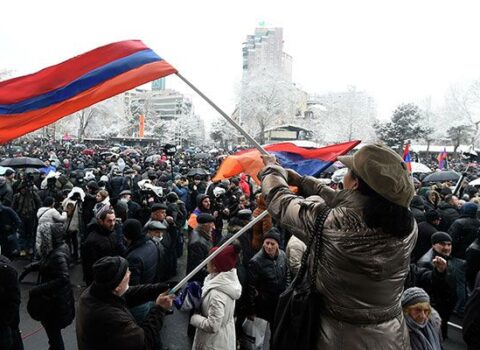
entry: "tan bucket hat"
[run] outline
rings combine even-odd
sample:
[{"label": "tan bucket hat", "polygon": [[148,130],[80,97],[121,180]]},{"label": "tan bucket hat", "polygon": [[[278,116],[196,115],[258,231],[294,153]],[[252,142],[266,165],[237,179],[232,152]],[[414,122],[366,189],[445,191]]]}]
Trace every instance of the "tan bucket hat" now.
[{"label": "tan bucket hat", "polygon": [[350,169],[369,185],[373,190],[386,199],[398,205],[408,208],[411,201],[415,193],[413,181],[402,158],[395,152],[385,145],[375,144],[364,146],[352,156],[339,156],[337,159]]}]

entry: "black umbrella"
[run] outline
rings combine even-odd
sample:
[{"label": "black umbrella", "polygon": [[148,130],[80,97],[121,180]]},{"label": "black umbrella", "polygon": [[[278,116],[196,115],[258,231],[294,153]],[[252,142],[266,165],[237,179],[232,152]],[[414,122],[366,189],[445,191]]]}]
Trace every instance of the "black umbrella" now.
[{"label": "black umbrella", "polygon": [[441,171],[430,174],[423,178],[422,182],[424,183],[437,182],[454,181],[458,181],[461,175],[459,173],[449,170],[451,171]]},{"label": "black umbrella", "polygon": [[204,169],[200,168],[192,168],[187,174],[187,176],[191,176],[200,175],[202,176],[210,174]]},{"label": "black umbrella", "polygon": [[37,158],[25,157],[18,157],[16,158],[12,158],[6,159],[1,162],[0,163],[1,166],[4,166],[14,168],[41,168],[45,166],[44,162]]}]

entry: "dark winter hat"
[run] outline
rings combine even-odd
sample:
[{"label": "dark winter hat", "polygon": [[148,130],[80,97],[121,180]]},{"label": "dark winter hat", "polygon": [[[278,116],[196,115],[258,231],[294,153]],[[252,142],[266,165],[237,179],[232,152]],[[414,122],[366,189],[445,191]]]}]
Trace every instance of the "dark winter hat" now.
[{"label": "dark winter hat", "polygon": [[337,158],[357,175],[376,192],[383,197],[391,202],[403,207],[408,208],[411,200],[415,193],[415,191],[411,177],[403,160],[398,154],[386,146],[378,144],[368,145],[363,147],[352,156],[341,156]]},{"label": "dark winter hat", "polygon": [[443,242],[452,242],[452,238],[451,237],[448,233],[439,231],[439,232],[434,233],[431,237],[431,241],[432,245]]},{"label": "dark winter hat", "polygon": [[471,217],[472,218],[476,217],[476,212],[477,214],[478,207],[475,203],[471,202],[467,202],[461,207],[460,211],[463,216]]},{"label": "dark winter hat", "polygon": [[206,213],[202,213],[197,216],[197,220],[198,224],[200,224],[213,223],[215,220],[214,216],[210,214]]},{"label": "dark winter hat", "polygon": [[280,233],[277,228],[274,227],[268,231],[264,236],[264,242],[267,238],[271,239],[274,239],[276,242],[280,244]]},{"label": "dark winter hat", "polygon": [[432,222],[441,218],[439,214],[436,210],[430,210],[425,214],[426,220],[429,223],[434,223]]},{"label": "dark winter hat", "polygon": [[105,257],[100,259],[94,263],[93,267],[93,271],[94,283],[98,286],[106,290],[112,290],[116,288],[120,283],[123,279],[127,271],[128,267],[128,261],[120,256],[115,256],[113,257]]},{"label": "dark winter hat", "polygon": [[197,195],[196,199],[197,207],[200,207],[203,200],[209,197],[207,196],[209,195],[204,194],[201,194]]},{"label": "dark winter hat", "polygon": [[53,197],[47,196],[43,201],[42,205],[44,206],[42,207],[48,207],[54,204],[55,201]]},{"label": "dark winter hat", "polygon": [[417,208],[423,210],[424,208],[424,202],[421,196],[417,195],[415,195],[412,199],[411,204],[410,202],[410,207],[415,208]]},{"label": "dark winter hat", "polygon": [[427,293],[421,288],[416,287],[412,287],[405,290],[402,296],[401,300],[401,304],[402,308],[406,308],[406,307],[420,303],[426,302],[430,303],[430,299]]},{"label": "dark winter hat", "polygon": [[126,175],[134,174],[135,172],[135,170],[131,168],[127,169],[124,171],[125,176]]},{"label": "dark winter hat", "polygon": [[169,192],[166,196],[167,201],[171,203],[175,203],[179,199],[178,195],[174,192]]},{"label": "dark winter hat", "polygon": [[166,204],[162,203],[156,203],[152,205],[151,210],[152,213],[158,210],[167,210],[167,208]]},{"label": "dark winter hat", "polygon": [[139,221],[135,219],[129,219],[124,222],[123,227],[123,233],[126,238],[133,241],[143,236],[142,226],[140,222],[141,221]]},{"label": "dark winter hat", "polygon": [[243,209],[239,211],[238,210],[237,217],[241,220],[251,220],[252,216],[252,211],[249,209]]},{"label": "dark winter hat", "polygon": [[4,175],[7,177],[15,173],[14,172],[14,171],[10,169],[8,169],[6,170]]},{"label": "dark winter hat", "polygon": [[[233,245],[229,245],[216,256],[212,261],[218,273],[219,272],[226,272],[236,267],[238,255]],[[210,250],[209,255],[216,251],[220,247],[214,247]]]},{"label": "dark winter hat", "polygon": [[131,191],[129,190],[124,190],[120,192],[119,196],[128,195],[132,195]]},{"label": "dark winter hat", "polygon": [[95,191],[99,189],[99,184],[98,186],[97,182],[92,180],[87,183],[87,187],[92,190],[96,190]]},{"label": "dark winter hat", "polygon": [[147,228],[149,230],[165,230],[167,229],[167,225],[163,222],[155,220],[153,220],[148,223]]}]

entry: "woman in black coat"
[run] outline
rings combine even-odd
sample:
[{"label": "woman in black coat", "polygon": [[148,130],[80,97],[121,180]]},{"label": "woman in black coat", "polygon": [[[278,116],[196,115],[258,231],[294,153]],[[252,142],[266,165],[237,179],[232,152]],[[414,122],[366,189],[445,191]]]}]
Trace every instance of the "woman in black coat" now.
[{"label": "woman in black coat", "polygon": [[64,229],[62,224],[54,224],[51,227],[52,238],[51,243],[53,245],[46,250],[50,252],[41,261],[28,265],[20,277],[20,281],[31,271],[39,271],[39,284],[30,290],[30,295],[27,308],[32,318],[41,322],[46,331],[49,341],[50,349],[54,350],[59,349],[64,349],[64,345],[61,333],[61,330],[73,322],[75,314],[75,310],[73,293],[70,281],[68,268],[70,256],[68,247],[64,241]]}]

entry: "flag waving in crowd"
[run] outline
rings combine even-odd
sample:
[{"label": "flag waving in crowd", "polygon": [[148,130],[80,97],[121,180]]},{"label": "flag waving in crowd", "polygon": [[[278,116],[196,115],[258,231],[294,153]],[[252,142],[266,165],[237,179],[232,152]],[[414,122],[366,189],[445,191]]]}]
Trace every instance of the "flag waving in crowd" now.
[{"label": "flag waving in crowd", "polygon": [[406,143],[408,144],[406,145],[403,153],[403,159],[407,166],[407,168],[411,174],[412,172],[411,160],[410,153],[410,143]]},{"label": "flag waving in crowd", "polygon": [[[276,156],[277,160],[283,167],[292,169],[303,175],[309,175],[313,176],[319,174],[336,161],[337,157],[346,153],[353,149],[361,141],[351,141],[318,148],[308,148],[300,147],[288,142],[267,145],[263,148],[270,153]],[[258,184],[260,182],[257,176],[258,172],[263,168],[263,163],[259,150],[249,149],[227,157],[222,163],[213,180],[217,181],[230,178],[243,172],[249,174]]]},{"label": "flag waving in crowd", "polygon": [[104,46],[75,57],[57,65],[46,68],[36,73],[0,82],[0,144],[1,144],[52,123],[63,117],[85,108],[103,100],[148,82],[177,72],[175,69],[139,40],[130,40],[115,43]]},{"label": "flag waving in crowd", "polygon": [[447,157],[447,153],[445,147],[444,150],[439,154],[437,158],[438,162],[438,166],[440,170],[448,168],[447,167],[447,161],[448,163]]}]

